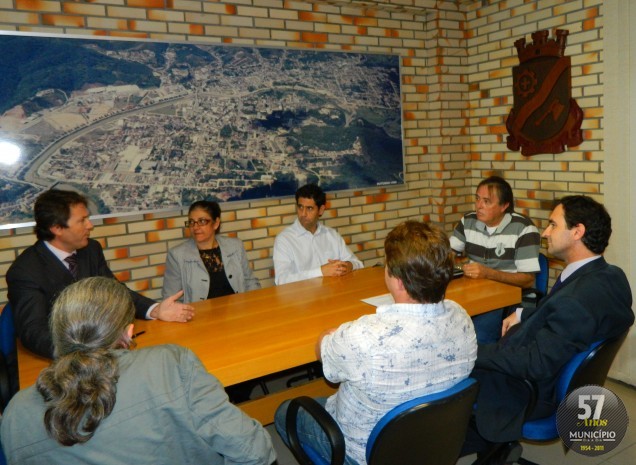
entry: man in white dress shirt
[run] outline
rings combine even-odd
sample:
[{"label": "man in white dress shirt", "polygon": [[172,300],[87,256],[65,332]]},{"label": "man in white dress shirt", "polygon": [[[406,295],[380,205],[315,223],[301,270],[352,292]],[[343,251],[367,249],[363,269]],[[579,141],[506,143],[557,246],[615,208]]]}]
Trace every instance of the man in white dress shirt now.
[{"label": "man in white dress shirt", "polygon": [[295,195],[297,212],[297,218],[294,223],[277,235],[274,245],[273,257],[275,272],[275,284],[283,284],[323,276],[343,276],[356,269],[364,268],[362,262],[352,253],[336,230],[322,224],[318,221],[326,209],[326,196],[320,187],[314,184],[307,184],[297,190]]}]

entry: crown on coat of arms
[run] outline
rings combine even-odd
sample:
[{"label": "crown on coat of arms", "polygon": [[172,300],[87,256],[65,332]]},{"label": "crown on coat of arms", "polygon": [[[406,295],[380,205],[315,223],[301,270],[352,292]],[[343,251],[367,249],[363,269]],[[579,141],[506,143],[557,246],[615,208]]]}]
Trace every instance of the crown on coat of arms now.
[{"label": "crown on coat of arms", "polygon": [[532,43],[526,45],[526,38],[521,38],[514,42],[519,58],[520,64],[529,60],[544,56],[563,57],[565,51],[567,39],[569,32],[568,30],[556,29],[556,39],[548,39],[549,31],[545,30],[538,31],[531,34],[532,39]]}]

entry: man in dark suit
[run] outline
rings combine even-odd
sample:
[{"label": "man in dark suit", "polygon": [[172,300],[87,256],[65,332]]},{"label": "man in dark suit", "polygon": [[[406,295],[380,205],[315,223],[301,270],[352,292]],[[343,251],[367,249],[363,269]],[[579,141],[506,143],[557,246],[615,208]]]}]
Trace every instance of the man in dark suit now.
[{"label": "man in dark suit", "polygon": [[[115,279],[106,262],[101,245],[96,241],[89,238],[93,225],[90,221],[86,198],[76,192],[60,190],[50,190],[40,194],[34,205],[35,231],[38,241],[20,254],[7,272],[8,298],[13,308],[16,331],[25,347],[37,354],[49,358],[53,358],[53,348],[49,326],[49,318],[54,300],[61,291],[73,282],[86,277],[103,276]],[[190,305],[175,302],[183,293],[181,291],[159,303],[130,290],[135,305],[137,318],[185,322],[190,321],[195,313]]]},{"label": "man in dark suit", "polygon": [[537,308],[518,310],[503,321],[502,338],[497,344],[479,345],[477,359],[472,376],[479,380],[480,388],[475,415],[476,425],[470,428],[463,453],[481,452],[489,447],[489,442],[505,442],[518,440],[521,436],[524,413],[529,401],[527,391],[518,380],[529,379],[536,383],[538,390],[538,404],[531,416],[535,418],[546,416],[555,410],[555,384],[560,370],[575,354],[584,350],[593,342],[619,335],[628,329],[634,322],[631,291],[627,278],[620,268],[608,264],[602,256],[611,236],[611,219],[604,206],[587,196],[568,196],[559,201],[550,216],[549,223],[542,236],[547,239],[549,253],[565,262],[566,266],[550,294],[542,299]]}]

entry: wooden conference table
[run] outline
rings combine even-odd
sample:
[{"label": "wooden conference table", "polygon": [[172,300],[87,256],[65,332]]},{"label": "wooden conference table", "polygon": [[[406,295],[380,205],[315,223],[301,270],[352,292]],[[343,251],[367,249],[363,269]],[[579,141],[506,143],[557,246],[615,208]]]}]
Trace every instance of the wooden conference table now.
[{"label": "wooden conference table", "polygon": [[[388,293],[384,281],[384,267],[373,267],[356,271],[345,277],[319,278],[227,296],[195,303],[196,315],[188,324],[141,320],[135,320],[135,332],[146,331],[136,339],[139,348],[168,343],[173,343],[188,347],[196,353],[208,370],[226,386],[264,376],[315,361],[315,344],[319,335],[325,330],[374,312],[375,307],[360,300]],[[445,297],[460,303],[472,316],[522,301],[520,288],[492,281],[459,278],[452,281]],[[275,409],[283,400],[301,395],[329,395],[334,390],[323,379],[240,404],[245,412],[267,425],[272,422]],[[18,344],[19,375],[21,388],[33,385],[41,369],[49,365],[49,360],[36,356]]]}]

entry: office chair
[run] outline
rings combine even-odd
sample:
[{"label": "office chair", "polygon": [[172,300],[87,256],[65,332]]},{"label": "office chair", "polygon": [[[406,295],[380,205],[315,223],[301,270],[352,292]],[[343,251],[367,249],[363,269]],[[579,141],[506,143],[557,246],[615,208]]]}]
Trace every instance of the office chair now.
[{"label": "office chair", "polygon": [[[478,389],[476,380],[469,378],[444,391],[417,398],[399,405],[384,415],[371,432],[366,449],[367,464],[372,465],[398,464],[403,465],[454,465],[458,459]],[[345,444],[343,435],[336,422],[314,399],[307,397],[299,397],[291,401],[287,412],[286,423],[289,447],[301,465],[340,465],[344,463],[345,455]],[[327,435],[332,448],[331,462],[327,462],[310,447],[300,443],[296,426],[297,415],[299,408],[303,408],[316,419]]]},{"label": "office chair", "polygon": [[[628,330],[618,336],[591,344],[589,348],[577,354],[562,368],[557,381],[556,390],[557,405],[561,403],[568,393],[580,387],[591,384],[602,386],[605,382],[607,374],[616,355],[627,335]],[[556,409],[549,417],[526,421],[523,426],[521,439],[536,442],[549,442],[559,438],[556,422]],[[539,465],[521,457],[522,447],[516,440],[509,443],[497,444],[483,457],[474,462],[473,465],[487,465],[493,463],[502,463],[501,457],[506,457],[505,464],[517,463],[521,465]],[[531,392],[531,401],[525,414],[529,414],[533,409],[537,399],[536,389],[532,382],[525,380],[525,384]]]},{"label": "office chair", "polygon": [[17,361],[17,355],[16,338],[12,310],[10,304],[6,304],[0,315],[0,412],[2,412],[12,397],[19,389]]},{"label": "office chair", "polygon": [[547,294],[549,275],[549,265],[547,257],[541,252],[538,257],[540,266],[540,271],[536,274],[535,281],[535,286],[532,288],[523,289],[522,294],[522,300],[523,306],[531,306],[536,307],[540,299]]}]

